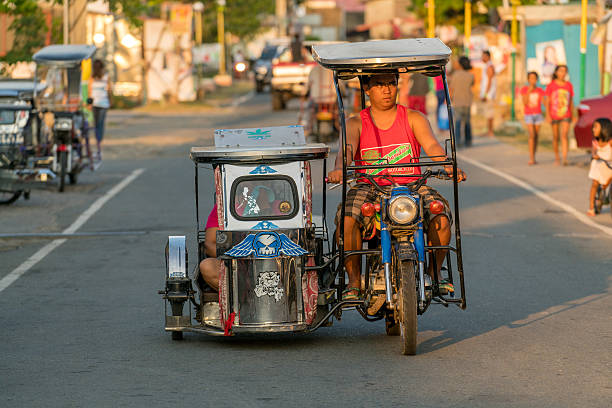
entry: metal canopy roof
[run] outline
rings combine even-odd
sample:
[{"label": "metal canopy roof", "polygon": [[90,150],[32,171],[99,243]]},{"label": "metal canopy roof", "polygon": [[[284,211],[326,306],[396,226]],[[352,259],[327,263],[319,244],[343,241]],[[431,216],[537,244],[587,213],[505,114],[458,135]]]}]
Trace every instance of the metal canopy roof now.
[{"label": "metal canopy roof", "polygon": [[372,73],[385,70],[424,71],[433,75],[439,73],[450,57],[451,51],[443,42],[436,38],[418,38],[414,39],[388,40],[339,44],[319,45],[313,47],[313,58],[323,67],[337,71],[344,77],[357,75],[361,73]]},{"label": "metal canopy roof", "polygon": [[271,162],[285,162],[321,159],[326,158],[330,149],[326,144],[306,144],[295,146],[263,146],[259,148],[253,147],[192,147],[190,151],[190,159],[197,163],[244,163]]},{"label": "metal canopy roof", "polygon": [[[0,96],[5,97],[26,98],[30,98],[33,96],[34,86],[34,80],[12,79],[7,80],[0,80]],[[41,92],[45,88],[45,84],[38,83],[36,87],[37,92]]]},{"label": "metal canopy roof", "polygon": [[79,63],[84,60],[91,58],[96,51],[96,47],[92,45],[79,45],[71,44],[69,45],[51,45],[44,48],[39,51],[33,56],[33,60],[38,63],[43,63],[61,65],[67,65]]}]

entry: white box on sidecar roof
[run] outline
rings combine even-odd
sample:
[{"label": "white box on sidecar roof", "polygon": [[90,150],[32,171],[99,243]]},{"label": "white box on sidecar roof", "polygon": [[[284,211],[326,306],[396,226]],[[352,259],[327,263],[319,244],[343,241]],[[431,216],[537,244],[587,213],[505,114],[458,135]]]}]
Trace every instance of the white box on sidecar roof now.
[{"label": "white box on sidecar roof", "polygon": [[293,125],[295,126],[264,127],[260,128],[230,129],[217,129],[214,133],[215,146],[224,148],[237,147],[245,148],[250,147],[262,147],[297,146],[306,144],[303,126]]}]

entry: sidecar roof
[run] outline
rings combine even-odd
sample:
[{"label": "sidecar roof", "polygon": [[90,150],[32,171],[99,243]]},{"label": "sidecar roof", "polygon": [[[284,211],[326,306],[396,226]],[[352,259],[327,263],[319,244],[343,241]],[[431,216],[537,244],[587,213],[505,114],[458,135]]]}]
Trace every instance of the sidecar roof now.
[{"label": "sidecar roof", "polygon": [[96,47],[92,45],[76,44],[70,44],[66,45],[52,45],[45,47],[33,55],[33,60],[37,63],[43,63],[48,65],[69,66],[78,64],[82,61],[90,58],[96,53]]},{"label": "sidecar roof", "polygon": [[405,72],[421,71],[429,75],[439,75],[442,69],[447,63],[452,52],[443,42],[436,38],[416,38],[414,39],[386,40],[337,44],[317,45],[313,47],[313,57],[315,61],[324,67],[338,72],[339,77],[346,79],[359,75],[392,71]]},{"label": "sidecar roof", "polygon": [[[34,90],[35,84],[33,80],[18,79],[4,79],[0,81],[0,97],[11,97],[19,99],[32,99]],[[46,86],[45,84],[37,83],[36,88],[37,92],[41,92]]]},{"label": "sidecar roof", "polygon": [[254,163],[275,161],[276,162],[285,162],[326,158],[330,148],[324,144],[307,144],[302,126],[283,126],[279,127],[250,128],[240,129],[221,129],[215,130],[215,147],[191,147],[190,158],[197,163]]}]

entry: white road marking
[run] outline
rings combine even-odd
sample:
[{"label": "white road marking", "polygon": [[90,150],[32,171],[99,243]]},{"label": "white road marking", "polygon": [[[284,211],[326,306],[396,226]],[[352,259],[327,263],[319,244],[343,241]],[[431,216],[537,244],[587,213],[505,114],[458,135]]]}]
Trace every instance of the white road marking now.
[{"label": "white road marking", "polygon": [[253,91],[250,92],[240,97],[233,100],[231,104],[232,107],[235,107],[242,104],[246,102],[255,96],[255,92]]},{"label": "white road marking", "polygon": [[555,199],[533,186],[519,179],[504,172],[487,165],[479,161],[469,158],[462,154],[456,155],[462,160],[468,163],[504,179],[530,192],[545,201],[560,208],[564,211],[572,215],[585,225],[595,228],[612,237],[612,228],[599,224],[589,217],[571,206]]},{"label": "white road marking", "polygon": [[[73,233],[78,229],[102,207],[107,202],[145,171],[143,169],[136,169],[127,177],[99,198],[84,212],[67,228],[62,232],[65,234]],[[64,243],[68,239],[56,239],[44,246],[24,262],[0,280],[0,293],[4,290],[55,249]]]}]

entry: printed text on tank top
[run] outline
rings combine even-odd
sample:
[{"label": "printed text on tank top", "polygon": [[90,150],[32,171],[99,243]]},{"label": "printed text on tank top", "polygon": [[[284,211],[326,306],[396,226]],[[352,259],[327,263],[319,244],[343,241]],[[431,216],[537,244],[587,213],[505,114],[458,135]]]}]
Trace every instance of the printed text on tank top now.
[{"label": "printed text on tank top", "polygon": [[[397,113],[391,126],[386,129],[378,128],[374,122],[369,108],[362,110],[360,114],[362,125],[359,147],[354,160],[357,165],[373,165],[407,163],[418,162],[421,147],[417,140],[407,119],[407,111],[405,107],[397,104]],[[373,175],[381,174],[398,175],[417,175],[421,173],[419,167],[408,167],[406,168],[370,169],[360,171]],[[404,184],[414,181],[414,177],[394,177],[395,181],[400,184]],[[389,185],[391,181],[378,179],[379,184]]]}]

